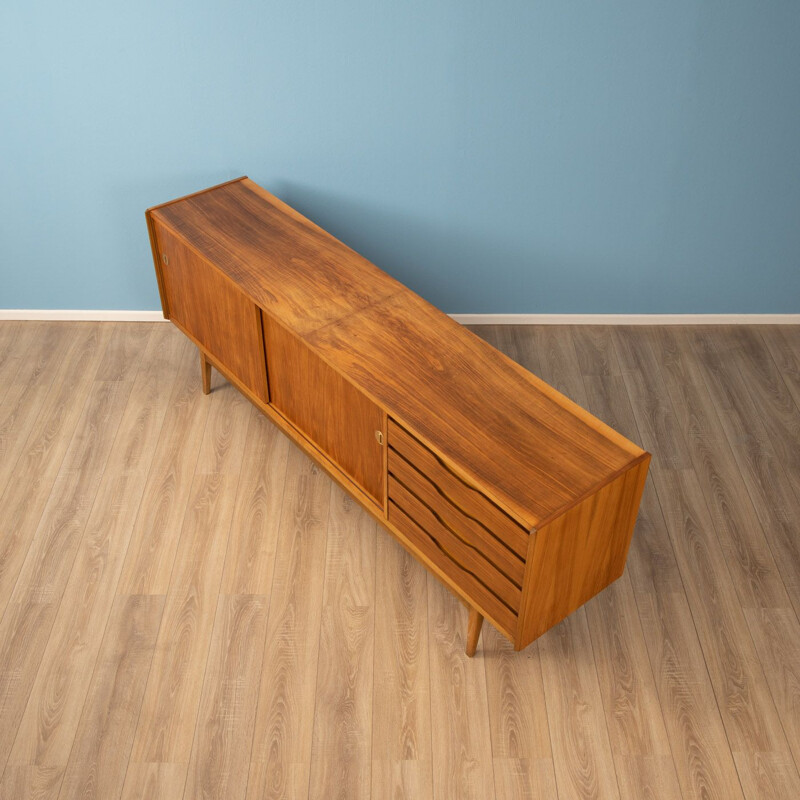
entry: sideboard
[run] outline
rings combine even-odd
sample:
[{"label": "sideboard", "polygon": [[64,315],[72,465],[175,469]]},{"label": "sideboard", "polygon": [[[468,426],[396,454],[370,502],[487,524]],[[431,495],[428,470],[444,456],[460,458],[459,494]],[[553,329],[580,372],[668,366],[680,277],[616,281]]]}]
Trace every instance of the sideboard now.
[{"label": "sideboard", "polygon": [[469,609],[465,650],[474,655],[484,616],[520,650],[622,574],[649,464],[648,454],[249,179],[241,178],[146,210],[146,215],[163,312],[199,349],[204,391],[209,392],[212,365],[328,472],[409,551],[461,599]]}]

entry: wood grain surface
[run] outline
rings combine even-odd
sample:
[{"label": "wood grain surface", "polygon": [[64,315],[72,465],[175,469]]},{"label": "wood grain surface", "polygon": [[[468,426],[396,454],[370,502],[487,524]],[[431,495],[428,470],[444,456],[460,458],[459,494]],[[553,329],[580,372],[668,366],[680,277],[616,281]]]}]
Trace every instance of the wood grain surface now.
[{"label": "wood grain surface", "polygon": [[[486,529],[484,534],[475,528],[475,535],[496,553],[509,549],[522,560],[526,559],[529,543],[529,532],[499,508],[477,489],[459,477],[418,440],[390,418],[388,423],[389,453],[387,468],[401,478],[413,470],[426,478],[447,503],[468,519],[474,520],[478,528]],[[513,565],[513,560],[506,560],[509,556],[503,555],[498,557],[506,561],[505,566],[517,578],[521,577],[521,572],[517,574],[518,565]],[[497,551],[492,539],[499,540],[501,551]]]},{"label": "wood grain surface", "polygon": [[486,561],[444,527],[437,524],[435,517],[423,506],[415,504],[412,497],[398,485],[390,498],[389,521],[424,559],[434,573],[459,590],[462,598],[469,598],[473,605],[511,638],[515,635],[517,624],[517,612],[519,601],[519,592],[514,593],[514,587],[506,584],[505,590],[496,590],[491,586],[499,576]]},{"label": "wood grain surface", "polygon": [[547,716],[538,643],[520,653],[515,652],[512,644],[490,626],[484,625],[481,637],[481,650],[485,668],[495,790],[497,799],[558,797],[555,779],[550,733]]},{"label": "wood grain surface", "polygon": [[59,796],[63,800],[76,797],[101,799],[120,796],[124,783],[139,711],[153,657],[164,601],[163,596],[153,595],[118,596],[111,608],[106,633],[95,667],[88,695],[76,734]]},{"label": "wood grain surface", "polygon": [[163,312],[199,347],[203,393],[210,393],[210,364],[215,367],[308,452],[322,454],[322,467],[371,501],[366,508],[471,607],[467,652],[473,656],[485,615],[521,649],[622,574],[650,456],[550,384],[570,382],[563,342],[536,331],[554,377],[549,384],[482,340],[244,177],[146,211]]},{"label": "wood grain surface", "polygon": [[161,268],[167,295],[170,318],[190,333],[209,352],[230,369],[258,396],[266,403],[268,394],[260,310],[235,283],[223,275],[210,263],[196,255],[182,240],[166,227],[156,224],[155,229],[158,251],[153,255],[161,260]]},{"label": "wood grain surface", "polygon": [[[0,378],[3,382],[0,403],[0,491],[6,488],[16,465],[15,455],[19,453],[21,444],[29,437],[57,375],[60,362],[66,357],[79,331],[75,328],[68,329],[61,335],[53,327],[33,328],[21,330],[28,332],[18,343],[21,356],[17,358],[5,357],[0,373]],[[15,348],[9,346],[8,350],[13,353]]]},{"label": "wood grain surface", "polygon": [[287,465],[285,495],[277,541],[277,552],[271,590],[266,641],[257,704],[257,711],[246,795],[248,799],[308,795],[312,756],[312,743],[324,583],[326,544],[332,485],[321,469],[296,448],[291,448]]},{"label": "wood grain surface", "polygon": [[[646,485],[636,531],[631,547],[626,574],[630,578],[659,703],[658,713],[662,715],[681,792],[684,797],[742,797],[737,777],[693,622],[690,608],[683,589],[681,577],[663,520],[661,508],[651,481]],[[633,410],[621,376],[584,377],[590,406],[603,417],[618,424],[621,430],[636,430]],[[611,706],[621,713],[614,723],[624,725],[629,736],[638,731],[636,708],[623,704]],[[631,683],[626,671],[613,679],[619,684]],[[637,750],[643,750],[647,746],[643,736],[633,739]],[[590,619],[597,603],[590,603],[586,609]],[[613,661],[605,667],[611,669],[612,678],[618,670]],[[598,649],[604,647],[592,625],[593,639],[599,642]],[[613,350],[611,330],[604,337]],[[602,689],[607,685],[600,672]],[[605,629],[606,639],[612,630]],[[657,719],[649,725],[658,726]]]},{"label": "wood grain surface", "polygon": [[469,658],[465,652],[466,610],[433,576],[428,575],[428,621],[431,686],[432,759],[434,797],[448,798],[452,797],[480,799],[493,796],[494,776],[491,755],[491,742],[485,670],[481,658]]},{"label": "wood grain surface", "polygon": [[390,416],[422,438],[424,444],[447,461],[527,529],[540,526],[575,503],[642,455],[642,451],[525,369],[498,352],[418,296],[407,291],[308,335],[307,340],[313,348],[389,411]]},{"label": "wood grain surface", "polygon": [[33,537],[0,625],[0,654],[8,654],[0,674],[0,718],[4,719],[0,731],[0,761],[6,763],[53,626],[89,516],[131,387],[129,383],[95,381],[89,390],[83,412]]},{"label": "wood grain surface", "polygon": [[261,309],[293,331],[304,334],[396,293],[402,286],[364,258],[247,179],[242,179],[196,195],[185,202],[175,202],[149,210],[153,218],[180,233],[197,253],[242,287]]},{"label": "wood grain surface", "polygon": [[[332,421],[305,407],[315,400],[320,409],[337,408],[337,396],[345,396],[358,419],[366,399],[424,439],[426,444],[476,483],[528,530],[551,520],[612,479],[643,454],[641,449],[453,320],[245,177],[147,211],[162,258],[154,251],[156,270],[167,290],[166,312],[209,351],[209,330],[219,327],[222,344],[230,345],[239,329],[243,335],[239,353],[220,359],[248,388],[255,389],[250,365],[232,363],[253,353],[246,311],[231,307],[220,322],[216,299],[237,290],[263,311],[265,340],[272,401],[303,429],[329,453]],[[345,470],[357,468],[356,482],[363,486],[371,452],[351,428],[338,446]],[[383,506],[384,496],[369,485],[366,490]],[[322,391],[313,394],[303,379],[317,383]],[[334,376],[349,389],[339,388]]]},{"label": "wood grain surface", "polygon": [[[183,342],[165,325],[148,332],[149,340],[139,342],[145,357],[139,372],[126,374],[135,380],[116,437],[116,444],[107,463],[46,649],[41,661],[9,762],[15,764],[66,765],[103,635],[104,625],[114,594],[135,519],[127,510],[140,504],[146,479],[161,431],[175,377],[173,363],[183,349]],[[126,373],[119,369],[116,376],[123,377]]]},{"label": "wood grain surface", "polygon": [[189,765],[185,793],[187,797],[220,797],[243,800],[246,792],[250,749],[253,737],[256,709],[253,698],[257,696],[266,630],[266,597],[262,595],[231,595],[219,594],[211,645],[205,669],[205,676]]},{"label": "wood grain surface", "polygon": [[380,508],[384,506],[385,481],[383,469],[384,452],[375,434],[384,429],[384,415],[380,408],[334,371],[293,334],[265,316],[264,333],[271,388],[271,404],[299,429],[343,471],[372,497]]},{"label": "wood grain surface", "polygon": [[623,577],[520,653],[489,624],[474,660],[464,655],[467,609],[215,370],[210,396],[203,395],[196,348],[171,326],[147,324],[0,323],[0,392],[5,391],[0,530],[0,798],[259,798],[263,797],[520,798],[789,798],[799,794],[800,731],[798,497],[790,445],[798,435],[797,335],[793,328],[483,328],[477,332],[655,455]]},{"label": "wood grain surface", "polygon": [[555,520],[539,529],[531,539],[527,572],[520,612],[524,620],[517,638],[517,645],[520,650],[622,575],[650,458],[646,457],[591,496],[585,499]]},{"label": "wood grain surface", "polygon": [[336,486],[332,491],[329,510],[319,658],[316,682],[316,701],[313,728],[309,798],[347,798],[368,797],[370,793],[371,773],[376,570],[377,523],[355,501]]},{"label": "wood grain surface", "polygon": [[428,623],[427,618],[427,572],[419,562],[390,537],[378,537],[376,544],[376,582],[375,611],[374,682],[372,704],[371,783],[373,797],[433,797],[431,752],[431,714]]},{"label": "wood grain surface", "polygon": [[[5,611],[44,509],[47,505],[57,477],[83,411],[87,396],[111,333],[110,327],[97,325],[79,326],[68,350],[56,370],[53,382],[30,432],[13,453],[9,451],[4,458],[4,463],[12,463],[14,468],[0,500],[3,510],[3,534],[0,538],[0,613]],[[71,325],[60,331],[69,340]],[[12,474],[24,476],[24,480],[9,480]]]},{"label": "wood grain surface", "polygon": [[401,492],[410,495],[414,505],[423,506],[431,511],[436,517],[436,527],[443,526],[449,530],[469,547],[475,549],[481,557],[502,574],[501,581],[511,583],[519,591],[522,585],[524,568],[524,561],[509,548],[485,525],[478,519],[468,514],[441,494],[438,486],[425,475],[404,459],[392,453],[389,466],[390,490],[394,481]]}]

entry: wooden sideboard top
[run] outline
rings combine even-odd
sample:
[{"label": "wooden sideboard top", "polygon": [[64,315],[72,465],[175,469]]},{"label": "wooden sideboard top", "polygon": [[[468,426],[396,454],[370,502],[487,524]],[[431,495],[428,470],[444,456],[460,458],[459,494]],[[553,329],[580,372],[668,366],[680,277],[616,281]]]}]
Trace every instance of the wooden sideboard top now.
[{"label": "wooden sideboard top", "polygon": [[185,238],[200,254],[227,274],[262,308],[300,336],[349,315],[404,289],[400,283],[292,209],[247,179],[243,178],[150,210],[155,216]]},{"label": "wooden sideboard top", "polygon": [[647,455],[642,450],[307,219],[245,177],[149,210],[155,218],[182,236],[203,257],[226,273],[264,310],[306,342],[327,363],[382,406],[395,419],[422,437],[434,452],[527,528],[538,528]]}]

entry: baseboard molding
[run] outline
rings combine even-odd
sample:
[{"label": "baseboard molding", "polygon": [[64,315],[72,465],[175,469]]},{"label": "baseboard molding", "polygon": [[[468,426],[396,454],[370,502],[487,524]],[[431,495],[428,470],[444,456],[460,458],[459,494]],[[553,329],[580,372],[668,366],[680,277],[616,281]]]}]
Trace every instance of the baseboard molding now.
[{"label": "baseboard molding", "polygon": [[[676,325],[720,325],[742,324],[759,325],[780,324],[787,325],[800,324],[800,314],[450,314],[452,318],[465,325]],[[34,320],[147,322],[164,321],[161,310],[81,310],[17,309],[0,309],[0,320]]]},{"label": "baseboard molding", "polygon": [[657,325],[719,325],[742,324],[758,325],[775,324],[800,324],[800,314],[450,314],[452,318],[464,325]]},{"label": "baseboard molding", "polygon": [[161,310],[77,310],[69,309],[61,310],[39,309],[0,309],[0,320],[41,320],[64,321],[112,321],[135,322],[146,322],[165,321]]}]

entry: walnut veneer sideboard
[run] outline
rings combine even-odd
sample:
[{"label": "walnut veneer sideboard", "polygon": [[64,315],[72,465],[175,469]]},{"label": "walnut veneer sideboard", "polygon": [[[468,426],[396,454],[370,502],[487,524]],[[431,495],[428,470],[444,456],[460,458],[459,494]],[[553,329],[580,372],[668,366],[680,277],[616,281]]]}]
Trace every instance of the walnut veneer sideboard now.
[{"label": "walnut veneer sideboard", "polygon": [[147,210],[146,216],[164,315],[173,321],[198,347],[206,393],[212,364],[345,488],[415,556],[467,604],[470,609],[466,648],[473,655],[485,616],[520,650],[622,574],[649,463],[649,455],[246,177]]}]

